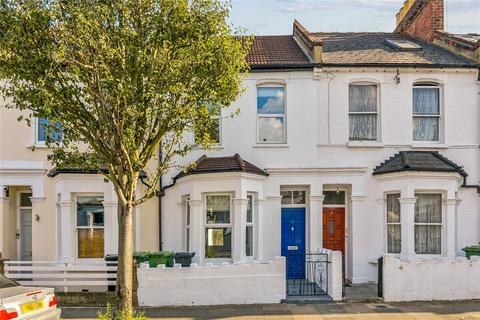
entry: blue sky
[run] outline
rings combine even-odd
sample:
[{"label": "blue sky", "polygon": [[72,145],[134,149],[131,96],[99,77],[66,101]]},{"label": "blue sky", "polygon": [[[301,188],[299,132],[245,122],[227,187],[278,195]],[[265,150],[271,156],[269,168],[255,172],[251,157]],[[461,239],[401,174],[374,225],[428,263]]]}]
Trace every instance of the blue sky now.
[{"label": "blue sky", "polygon": [[[231,16],[230,18],[234,25],[246,28],[249,34],[291,34],[293,19],[298,20],[311,31],[376,31],[391,32],[395,26],[395,16],[404,1],[400,0],[230,0],[232,5]],[[480,0],[445,0],[446,6],[446,30],[455,33],[466,33],[471,32],[480,33]]]}]

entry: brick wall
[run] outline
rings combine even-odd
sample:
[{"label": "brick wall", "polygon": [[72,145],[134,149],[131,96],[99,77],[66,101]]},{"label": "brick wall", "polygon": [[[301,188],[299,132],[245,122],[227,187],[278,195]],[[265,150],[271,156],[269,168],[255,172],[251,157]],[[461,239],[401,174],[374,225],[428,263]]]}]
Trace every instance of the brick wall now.
[{"label": "brick wall", "polygon": [[431,42],[435,36],[436,30],[444,30],[444,0],[416,0],[403,19],[399,23],[395,31],[408,34],[426,41]]}]

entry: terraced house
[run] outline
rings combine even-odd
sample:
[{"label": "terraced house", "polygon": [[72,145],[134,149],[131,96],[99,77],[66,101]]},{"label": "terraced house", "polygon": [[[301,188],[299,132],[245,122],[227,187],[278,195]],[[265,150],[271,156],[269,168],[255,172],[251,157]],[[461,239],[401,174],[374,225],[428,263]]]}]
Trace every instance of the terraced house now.
[{"label": "terraced house", "polygon": [[[335,299],[341,299],[342,279],[353,284],[379,281],[378,269],[383,267],[384,294],[386,299],[399,300],[450,298],[480,298],[480,288],[454,288],[448,279],[434,290],[430,281],[420,289],[400,290],[402,281],[421,282],[425,274],[436,275],[429,263],[445,263],[446,279],[460,272],[480,276],[480,261],[464,261],[462,248],[480,242],[479,188],[480,168],[480,95],[480,76],[475,54],[479,43],[476,35],[453,35],[443,32],[443,1],[437,0],[407,1],[397,17],[397,30],[391,33],[336,33],[310,32],[295,20],[292,35],[255,37],[249,57],[251,71],[245,82],[246,91],[229,110],[222,110],[224,116],[239,106],[241,111],[238,117],[220,117],[215,131],[219,147],[214,151],[197,150],[179,161],[185,164],[196,160],[197,166],[188,172],[171,171],[163,180],[164,195],[135,209],[136,250],[195,251],[194,264],[187,273],[181,268],[145,270],[146,274],[140,276],[139,301],[146,305],[173,304],[201,304],[247,302],[277,302],[289,295],[327,293]],[[10,260],[34,260],[74,262],[103,260],[104,255],[116,253],[116,199],[111,185],[96,173],[54,168],[47,162],[41,118],[30,128],[16,122],[17,112],[1,108],[0,181],[4,193],[0,201],[0,251]],[[157,279],[169,288],[156,296],[143,294],[155,285]],[[445,41],[449,39],[467,39],[472,47],[454,46],[462,41]],[[196,272],[200,274],[196,279],[177,284]],[[189,296],[182,285],[198,293]],[[149,281],[142,288],[142,278]],[[409,271],[416,262],[416,271]]]}]

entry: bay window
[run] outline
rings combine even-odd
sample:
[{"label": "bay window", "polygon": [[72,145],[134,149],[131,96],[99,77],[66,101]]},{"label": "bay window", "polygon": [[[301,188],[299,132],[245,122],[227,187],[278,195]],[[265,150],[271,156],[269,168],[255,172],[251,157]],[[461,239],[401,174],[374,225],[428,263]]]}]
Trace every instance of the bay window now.
[{"label": "bay window", "polygon": [[248,200],[247,204],[246,227],[246,256],[251,258],[254,254],[254,218],[255,220],[254,213],[254,199],[253,195],[247,195],[247,200]]},{"label": "bay window", "polygon": [[440,120],[441,116],[440,111],[440,88],[436,85],[418,84],[413,87],[413,141],[440,141]]},{"label": "bay window", "polygon": [[286,143],[285,112],[285,87],[257,87],[257,143]]},{"label": "bay window", "polygon": [[76,220],[77,242],[77,254],[78,258],[104,258],[104,208],[103,203],[104,197],[96,195],[90,196],[82,196],[76,196]]},{"label": "bay window", "polygon": [[400,253],[401,249],[401,209],[399,200],[400,196],[399,192],[394,194],[388,194],[387,197],[386,228],[387,228],[387,253]]},{"label": "bay window", "polygon": [[186,196],[184,201],[185,205],[184,210],[185,214],[184,219],[184,247],[186,252],[190,252],[190,234],[191,216],[190,197]]},{"label": "bay window", "polygon": [[414,219],[415,225],[415,252],[418,254],[441,254],[442,236],[442,194],[418,193],[414,195],[417,199],[415,205],[415,215]]},{"label": "bay window", "polygon": [[378,125],[377,85],[361,84],[349,85],[349,141],[360,141],[365,140],[374,141],[378,139],[377,127]]},{"label": "bay window", "polygon": [[232,229],[231,202],[230,195],[206,195],[206,209],[205,246],[205,254],[206,258],[232,258]]}]

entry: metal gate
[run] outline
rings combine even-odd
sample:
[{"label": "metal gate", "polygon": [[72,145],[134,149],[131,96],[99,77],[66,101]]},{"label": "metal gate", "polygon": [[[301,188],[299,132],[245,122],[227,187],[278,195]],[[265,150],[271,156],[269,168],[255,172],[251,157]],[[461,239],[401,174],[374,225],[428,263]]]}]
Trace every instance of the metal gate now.
[{"label": "metal gate", "polygon": [[325,253],[318,253],[314,254],[310,253],[290,253],[287,258],[286,270],[287,278],[286,280],[287,296],[311,296],[326,295],[328,287],[328,255]]}]

